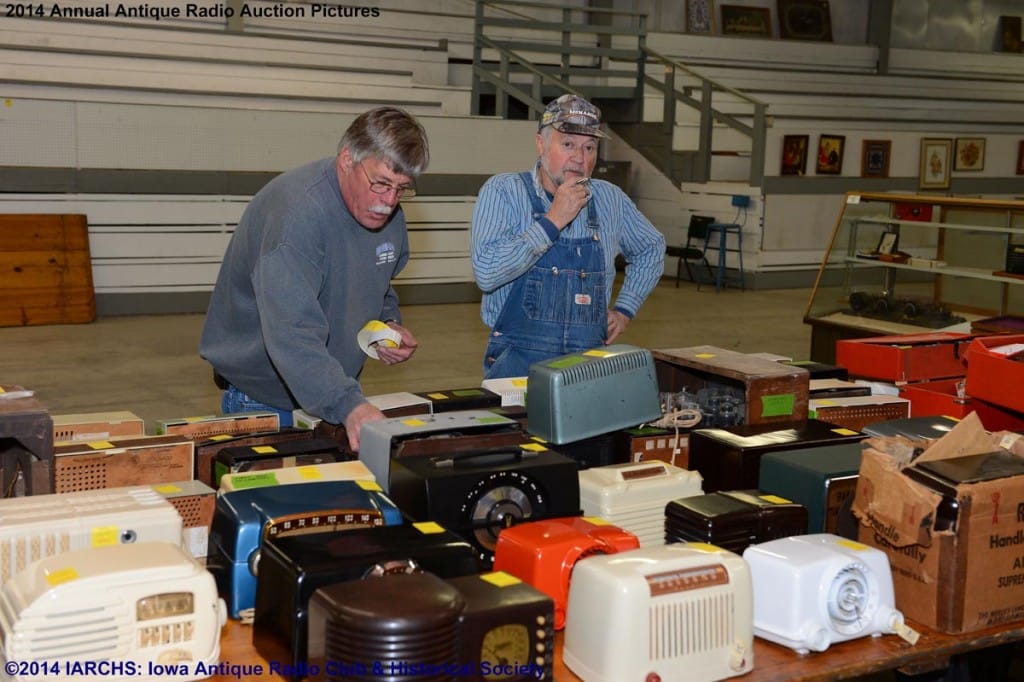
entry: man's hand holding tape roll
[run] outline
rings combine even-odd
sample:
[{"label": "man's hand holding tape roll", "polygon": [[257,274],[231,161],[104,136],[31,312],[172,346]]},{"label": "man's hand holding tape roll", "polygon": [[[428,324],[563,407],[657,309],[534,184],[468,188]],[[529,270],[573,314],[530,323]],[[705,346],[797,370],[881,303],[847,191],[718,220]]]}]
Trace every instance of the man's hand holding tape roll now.
[{"label": "man's hand holding tape roll", "polygon": [[[408,360],[415,352],[418,347],[418,342],[410,331],[393,320],[385,321],[373,320],[366,323],[359,333],[357,339],[359,345],[367,355],[380,361],[387,365],[394,365]],[[345,427],[352,452],[359,452],[361,427],[366,422],[384,419],[384,414],[375,406],[368,402],[364,402],[352,410],[345,419]]]},{"label": "man's hand holding tape roll", "polygon": [[392,320],[385,324],[392,330],[398,332],[400,339],[397,346],[393,345],[393,341],[386,343],[377,343],[376,350],[378,359],[386,365],[394,365],[408,360],[415,352],[418,346],[418,342],[410,331]]}]

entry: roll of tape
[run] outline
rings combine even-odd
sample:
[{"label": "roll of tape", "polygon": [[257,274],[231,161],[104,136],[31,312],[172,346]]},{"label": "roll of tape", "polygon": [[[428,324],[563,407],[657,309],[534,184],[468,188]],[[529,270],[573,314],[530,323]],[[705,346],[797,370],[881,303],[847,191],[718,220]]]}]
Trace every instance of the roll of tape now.
[{"label": "roll of tape", "polygon": [[361,349],[369,356],[375,359],[379,359],[377,348],[378,344],[382,344],[388,347],[397,348],[401,342],[401,334],[380,320],[371,320],[364,325],[357,336],[357,341]]}]

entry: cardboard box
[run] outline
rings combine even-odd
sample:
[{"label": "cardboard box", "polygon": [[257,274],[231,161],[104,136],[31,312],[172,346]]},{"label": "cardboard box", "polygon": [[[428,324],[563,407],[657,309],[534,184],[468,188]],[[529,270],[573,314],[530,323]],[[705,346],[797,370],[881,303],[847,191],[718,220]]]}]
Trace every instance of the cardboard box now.
[{"label": "cardboard box", "polygon": [[[947,633],[969,632],[1005,623],[1024,620],[1024,511],[1024,474],[960,484],[954,488],[959,511],[954,528],[944,528],[943,495],[907,475],[893,457],[870,446],[864,450],[853,509],[859,521],[859,540],[887,552],[892,570],[897,607],[908,618]],[[917,467],[926,462],[939,462],[993,451],[992,442],[976,415],[969,415],[941,439],[936,440],[912,464]]]},{"label": "cardboard box", "polygon": [[155,431],[156,435],[185,435],[197,442],[205,440],[217,435],[235,435],[273,431],[278,430],[280,426],[280,416],[275,412],[249,412],[156,420]]},{"label": "cardboard box", "polygon": [[80,440],[99,440],[115,437],[133,437],[145,435],[144,419],[129,411],[104,412],[57,415],[53,415],[53,442]]},{"label": "cardboard box", "polygon": [[882,395],[871,395],[869,396],[860,396],[814,399],[809,400],[809,416],[829,423],[856,431],[862,431],[865,426],[878,422],[911,417],[910,401],[902,397]]},{"label": "cardboard box", "polygon": [[968,334],[947,332],[934,332],[922,334],[869,337],[857,339],[843,339],[836,341],[836,363],[847,368],[852,377],[878,379],[902,383],[963,376],[966,372],[964,360],[968,346],[974,337]]},{"label": "cardboard box", "polygon": [[722,387],[723,393],[742,396],[742,413],[734,414],[739,408],[733,403],[721,405],[729,412],[729,423],[716,423],[714,419],[724,417],[716,406],[701,405],[706,414],[700,425],[711,427],[730,426],[738,424],[769,424],[801,421],[807,419],[809,374],[805,369],[712,346],[694,346],[696,347],[653,350],[659,390],[663,392],[677,392],[685,388],[690,395],[699,397],[702,390],[713,392]]},{"label": "cardboard box", "polygon": [[[1024,335],[996,335],[979,337],[972,340],[967,352],[967,380],[966,387],[968,395],[1014,410],[1024,412],[1024,391],[1020,390],[1024,380]],[[1010,350],[1009,355],[996,349]]]},{"label": "cardboard box", "polygon": [[94,441],[68,441],[54,445],[53,476],[55,493],[100,489],[133,485],[154,485],[194,479],[194,443],[189,437],[178,435],[131,437]]},{"label": "cardboard box", "polygon": [[911,401],[911,411],[914,416],[945,416],[960,419],[973,412],[977,413],[985,429],[990,431],[1007,430],[1015,431],[1024,429],[1024,415],[1006,409],[967,395],[963,379],[944,380],[902,385],[900,389],[900,396]]}]

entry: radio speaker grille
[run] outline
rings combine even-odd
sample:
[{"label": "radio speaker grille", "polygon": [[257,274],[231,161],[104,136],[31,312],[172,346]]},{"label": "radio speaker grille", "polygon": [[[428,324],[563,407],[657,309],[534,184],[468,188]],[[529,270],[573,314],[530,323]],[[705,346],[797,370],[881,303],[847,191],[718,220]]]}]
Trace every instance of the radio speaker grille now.
[{"label": "radio speaker grille", "polygon": [[650,659],[654,661],[672,659],[724,649],[733,645],[736,638],[734,615],[734,595],[730,593],[721,593],[674,603],[663,603],[652,606],[649,613],[651,634],[650,641]]}]

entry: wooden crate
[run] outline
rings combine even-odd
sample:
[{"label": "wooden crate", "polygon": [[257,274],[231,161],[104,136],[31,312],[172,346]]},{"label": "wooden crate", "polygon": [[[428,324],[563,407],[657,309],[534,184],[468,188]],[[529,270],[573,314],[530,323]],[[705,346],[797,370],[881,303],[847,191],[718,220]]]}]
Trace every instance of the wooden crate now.
[{"label": "wooden crate", "polygon": [[9,214],[0,216],[0,326],[19,326],[92,322],[96,316],[95,300],[86,215]]},{"label": "wooden crate", "polygon": [[[809,372],[805,369],[746,354],[710,346],[653,350],[659,387],[661,392],[678,392],[684,388],[692,395],[703,389],[720,385],[742,394],[744,398],[743,412],[737,423],[752,424],[771,424],[806,420],[808,411]],[[704,428],[708,423],[702,422],[696,428]]]}]

